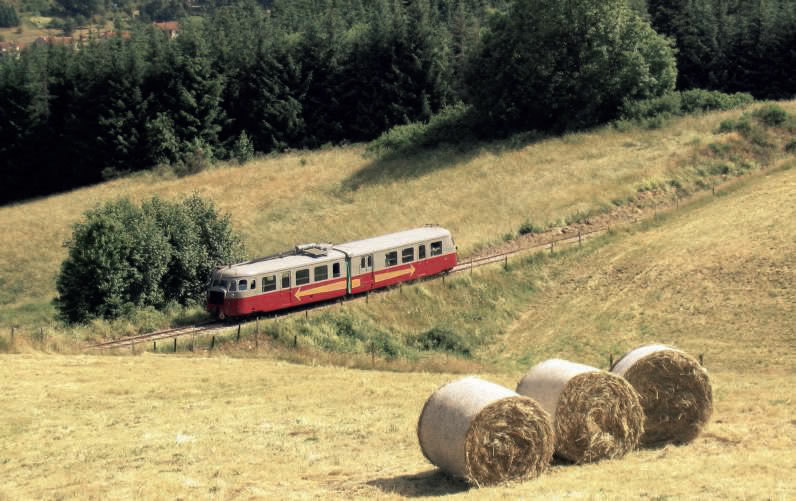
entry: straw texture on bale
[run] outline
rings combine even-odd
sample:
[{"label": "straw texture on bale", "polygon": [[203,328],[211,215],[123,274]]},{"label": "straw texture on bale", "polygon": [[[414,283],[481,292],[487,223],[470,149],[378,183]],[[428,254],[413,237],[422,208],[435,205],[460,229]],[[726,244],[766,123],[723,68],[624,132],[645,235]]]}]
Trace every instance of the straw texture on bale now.
[{"label": "straw texture on bale", "polygon": [[468,377],[447,384],[432,394],[425,404],[418,421],[417,433],[422,452],[429,461],[451,475],[462,478],[472,485],[488,485],[510,480],[522,480],[536,477],[549,466],[553,453],[553,431],[549,415],[537,403],[502,386],[473,377]]},{"label": "straw texture on bale", "polygon": [[536,399],[553,417],[553,425],[555,432],[555,454],[572,462],[583,463],[620,457],[636,447],[643,431],[643,413],[637,393],[624,379],[596,368],[559,359],[551,359],[536,365],[518,382],[517,393]]},{"label": "straw texture on bale", "polygon": [[612,368],[612,372],[625,378],[638,392],[645,415],[645,431],[641,439],[641,445],[656,445],[666,443],[687,443],[696,438],[711,416],[713,408],[711,386],[707,372],[696,359],[678,349],[663,345],[648,345],[634,349],[623,356]]}]

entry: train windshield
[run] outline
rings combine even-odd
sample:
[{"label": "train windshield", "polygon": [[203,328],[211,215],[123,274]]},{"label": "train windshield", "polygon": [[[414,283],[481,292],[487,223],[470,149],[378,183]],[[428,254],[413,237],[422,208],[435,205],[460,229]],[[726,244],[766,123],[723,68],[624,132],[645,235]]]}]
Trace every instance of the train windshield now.
[{"label": "train windshield", "polygon": [[212,286],[215,286],[225,288],[227,287],[227,283],[226,280],[213,279]]}]

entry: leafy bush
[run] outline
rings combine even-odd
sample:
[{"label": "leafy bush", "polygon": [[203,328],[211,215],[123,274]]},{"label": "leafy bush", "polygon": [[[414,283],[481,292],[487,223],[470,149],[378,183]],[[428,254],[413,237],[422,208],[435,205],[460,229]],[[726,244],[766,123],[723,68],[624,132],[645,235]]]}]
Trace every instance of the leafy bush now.
[{"label": "leafy bush", "polygon": [[228,217],[219,215],[213,205],[195,194],[181,202],[171,203],[155,198],[137,207],[125,198],[85,212],[84,220],[75,225],[71,240],[67,242],[68,256],[62,264],[56,283],[58,294],[55,303],[61,318],[69,322],[83,322],[95,317],[116,318],[137,308],[150,306],[160,310],[173,301],[184,305],[201,297],[207,278],[215,265],[239,259],[242,252],[241,240],[231,229]]},{"label": "leafy bush", "polygon": [[472,107],[461,103],[445,108],[435,115],[426,123],[417,122],[393,127],[368,144],[366,149],[369,154],[381,155],[402,152],[411,152],[435,147],[444,144],[458,144],[473,140],[476,136],[476,122]]},{"label": "leafy bush", "polygon": [[778,105],[771,104],[762,107],[754,111],[752,115],[762,123],[770,127],[775,127],[783,125],[788,119],[788,113]]},{"label": "leafy bush", "polygon": [[[669,92],[661,96],[642,100],[625,100],[620,116],[624,120],[644,121],[656,118],[667,118],[673,116],[679,116],[691,113],[733,109],[753,102],[754,98],[750,94],[744,93],[727,94],[717,91],[711,91],[700,89],[693,89],[682,92],[676,91]],[[648,128],[652,128],[647,123]]]},{"label": "leafy bush", "polygon": [[253,143],[251,139],[244,129],[233,144],[231,153],[233,158],[238,161],[239,164],[243,164],[253,159],[255,151]]},{"label": "leafy bush", "polygon": [[537,233],[543,232],[542,228],[529,221],[524,221],[526,222],[522,223],[518,230],[518,234],[521,235]]},{"label": "leafy bush", "polygon": [[736,131],[744,135],[748,134],[752,129],[752,125],[749,121],[746,115],[744,115],[737,120],[727,119],[729,120],[724,120],[720,123],[718,131],[720,133],[726,133]]},{"label": "leafy bush", "polygon": [[700,89],[693,89],[681,92],[682,114],[690,113],[733,109],[750,103],[754,101],[754,97],[750,94],[746,93],[740,93],[728,94],[717,91],[712,91]]},{"label": "leafy bush", "polygon": [[681,96],[680,92],[667,92],[663,96],[647,99],[631,101],[626,101],[623,105],[621,113],[621,118],[625,120],[641,120],[658,116],[673,116],[682,114]]},{"label": "leafy bush", "polygon": [[416,343],[419,348],[424,350],[441,351],[452,353],[467,357],[472,356],[470,344],[459,334],[450,328],[445,326],[436,326],[419,335],[416,340]]},{"label": "leafy bush", "polygon": [[786,144],[785,148],[784,148],[787,153],[796,153],[796,140],[791,140],[790,142]]},{"label": "leafy bush", "polygon": [[174,165],[174,170],[177,175],[181,177],[196,174],[210,167],[212,163],[213,159],[212,149],[202,140],[198,138],[194,138],[191,142],[186,145],[187,149],[183,152],[181,157]]}]

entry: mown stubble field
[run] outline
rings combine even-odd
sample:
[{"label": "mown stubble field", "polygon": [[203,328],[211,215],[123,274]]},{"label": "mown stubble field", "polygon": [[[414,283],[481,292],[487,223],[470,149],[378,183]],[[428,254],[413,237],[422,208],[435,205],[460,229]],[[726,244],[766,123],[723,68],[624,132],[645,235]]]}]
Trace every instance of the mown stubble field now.
[{"label": "mown stubble field", "polygon": [[[122,498],[171,499],[209,498],[230,499],[389,498],[449,495],[458,498],[498,499],[539,498],[613,499],[617,498],[788,499],[796,495],[793,474],[796,467],[796,427],[792,371],[770,368],[753,375],[725,370],[712,374],[715,394],[715,415],[703,434],[692,445],[635,451],[622,459],[584,466],[559,465],[539,479],[492,488],[471,489],[444,476],[421,456],[415,434],[416,421],[425,399],[440,385],[457,375],[420,373],[407,374],[297,365],[265,360],[147,355],[132,357],[14,355],[4,357],[0,377],[4,404],[0,411],[0,499]],[[488,379],[512,387],[522,374],[482,374]]]}]

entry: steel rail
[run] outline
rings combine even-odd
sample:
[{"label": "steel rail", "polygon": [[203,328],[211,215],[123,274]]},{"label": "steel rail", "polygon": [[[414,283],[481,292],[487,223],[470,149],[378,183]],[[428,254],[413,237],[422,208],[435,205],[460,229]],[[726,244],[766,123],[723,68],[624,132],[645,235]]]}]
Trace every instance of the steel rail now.
[{"label": "steel rail", "polygon": [[209,320],[197,324],[160,330],[148,333],[121,338],[91,345],[86,347],[89,349],[106,349],[124,347],[144,342],[156,341],[162,339],[166,339],[173,338],[189,334],[196,334],[205,331],[232,327],[214,320]]}]

